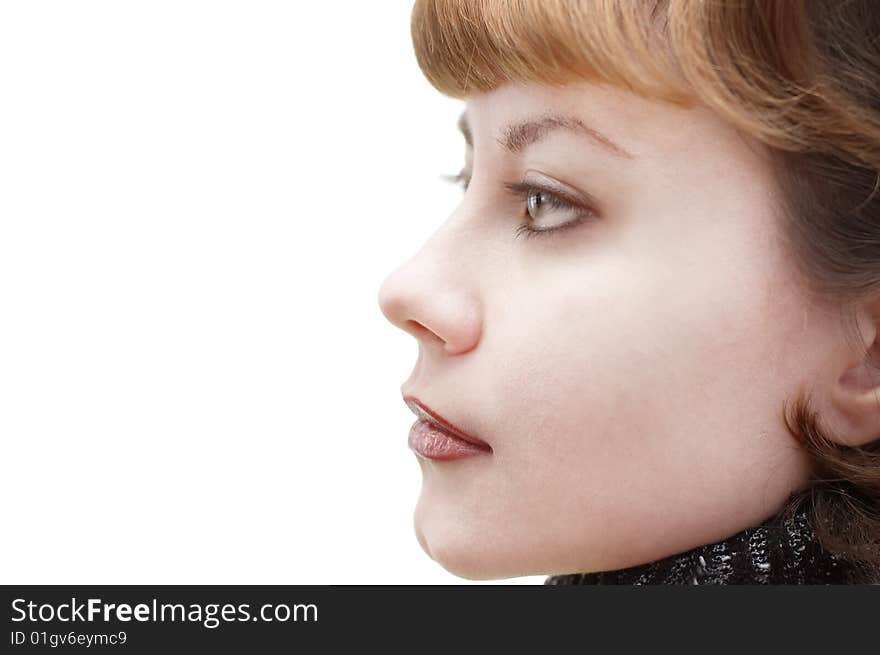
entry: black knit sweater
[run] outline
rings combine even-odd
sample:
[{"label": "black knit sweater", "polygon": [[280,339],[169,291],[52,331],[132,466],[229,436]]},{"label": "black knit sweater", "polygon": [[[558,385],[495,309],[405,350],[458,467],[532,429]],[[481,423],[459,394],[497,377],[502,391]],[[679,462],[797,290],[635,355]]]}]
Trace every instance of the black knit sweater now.
[{"label": "black knit sweater", "polygon": [[792,518],[784,520],[774,517],[759,526],[747,529],[717,543],[705,545],[653,562],[619,570],[551,576],[544,581],[548,585],[822,585],[879,583],[877,572],[857,563],[850,562],[825,551],[818,542],[807,515],[807,505],[803,504]]}]

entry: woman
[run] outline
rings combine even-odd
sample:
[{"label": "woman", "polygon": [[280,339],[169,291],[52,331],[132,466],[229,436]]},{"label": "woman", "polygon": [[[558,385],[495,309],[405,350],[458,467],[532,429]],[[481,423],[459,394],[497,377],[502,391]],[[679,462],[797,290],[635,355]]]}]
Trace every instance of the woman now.
[{"label": "woman", "polygon": [[550,574],[551,584],[801,584],[880,583],[880,238],[880,9],[872,0],[825,2],[754,0],[750,2],[417,0],[412,15],[412,35],[420,68],[438,91],[466,101],[460,125],[466,142],[462,203],[421,249],[383,282],[378,299],[386,318],[418,339],[419,357],[401,392],[417,418],[409,440],[423,472],[423,484],[413,520],[424,552],[457,576],[478,579]]}]

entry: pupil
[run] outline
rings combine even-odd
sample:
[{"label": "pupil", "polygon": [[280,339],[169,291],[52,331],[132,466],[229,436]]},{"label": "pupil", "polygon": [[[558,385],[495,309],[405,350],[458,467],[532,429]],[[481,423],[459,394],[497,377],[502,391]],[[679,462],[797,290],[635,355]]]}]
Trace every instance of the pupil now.
[{"label": "pupil", "polygon": [[529,201],[529,207],[534,213],[539,208],[542,203],[542,195],[540,191],[533,191],[530,196]]}]

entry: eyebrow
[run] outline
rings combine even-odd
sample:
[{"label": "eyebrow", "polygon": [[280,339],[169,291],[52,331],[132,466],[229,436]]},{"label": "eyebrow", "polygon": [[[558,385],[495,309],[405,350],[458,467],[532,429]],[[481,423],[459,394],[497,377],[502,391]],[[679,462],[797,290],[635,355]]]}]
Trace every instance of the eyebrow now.
[{"label": "eyebrow", "polygon": [[[501,136],[496,140],[507,152],[518,153],[541,140],[554,131],[563,130],[586,136],[595,144],[614,156],[619,158],[634,159],[633,155],[597,130],[590,127],[576,117],[551,113],[510,124],[501,130]],[[466,113],[462,113],[458,120],[458,127],[464,136],[467,145],[473,147],[473,137],[467,120]]]}]

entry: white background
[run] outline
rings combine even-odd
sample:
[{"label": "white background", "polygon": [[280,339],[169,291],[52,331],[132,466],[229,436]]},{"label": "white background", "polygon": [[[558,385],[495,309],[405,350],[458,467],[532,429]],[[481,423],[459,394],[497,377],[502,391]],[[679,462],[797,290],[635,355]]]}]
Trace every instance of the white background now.
[{"label": "white background", "polygon": [[[3,2],[0,6],[0,523],[0,583],[471,584],[445,571],[421,551],[411,524],[422,475],[405,439],[413,419],[398,391],[416,361],[417,341],[387,322],[376,303],[383,277],[417,251],[453,208],[461,192],[438,177],[460,170],[464,146],[455,126],[462,103],[442,97],[423,79],[413,56],[408,23],[412,2],[116,1]],[[543,577],[505,581],[536,583]]]}]

